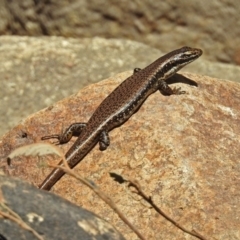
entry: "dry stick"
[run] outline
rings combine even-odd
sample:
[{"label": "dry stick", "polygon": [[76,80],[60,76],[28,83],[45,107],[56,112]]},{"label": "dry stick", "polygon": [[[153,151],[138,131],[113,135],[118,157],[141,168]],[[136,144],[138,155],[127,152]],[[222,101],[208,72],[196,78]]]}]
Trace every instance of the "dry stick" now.
[{"label": "dry stick", "polygon": [[[70,175],[77,179],[90,188],[104,201],[115,211],[122,220],[123,221],[128,225],[130,229],[135,232],[138,237],[143,240],[146,240],[142,235],[128,220],[118,208],[109,196],[108,196],[103,192],[94,184],[78,175],[72,170],[68,166],[66,167],[65,167],[57,165],[49,165],[49,166],[54,168],[58,168],[64,171]],[[66,165],[66,161],[64,159],[64,165]]]},{"label": "dry stick", "polygon": [[153,208],[160,214],[169,221],[177,227],[186,233],[187,233],[195,237],[196,237],[201,240],[208,240],[200,234],[194,230],[192,231],[188,230],[182,226],[170,217],[159,208],[157,206],[152,200],[151,197],[149,197],[142,191],[140,186],[138,182],[134,180],[129,179],[124,181],[128,181],[130,184],[131,185],[137,189],[139,195],[149,203],[150,203]]},{"label": "dry stick", "polygon": [[45,239],[41,236],[32,228],[23,221],[20,216],[13,211],[7,206],[2,202],[1,204],[0,202],[0,206],[2,206],[2,208],[7,210],[10,213],[6,213],[2,211],[0,211],[0,215],[2,215],[2,216],[11,220],[15,222],[23,228],[33,233],[33,235],[37,237],[39,240],[43,240]]}]

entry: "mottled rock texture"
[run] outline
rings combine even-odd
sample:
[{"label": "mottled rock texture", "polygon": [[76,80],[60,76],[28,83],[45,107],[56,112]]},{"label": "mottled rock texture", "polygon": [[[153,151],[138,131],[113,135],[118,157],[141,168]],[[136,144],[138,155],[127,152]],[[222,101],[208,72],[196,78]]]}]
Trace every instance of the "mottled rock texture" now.
[{"label": "mottled rock texture", "polygon": [[[240,150],[239,144],[240,140],[240,87],[238,83],[187,73],[184,76],[197,82],[199,87],[178,83],[188,94],[177,96],[163,96],[158,92],[148,98],[140,110],[122,126],[110,132],[111,146],[105,151],[100,153],[98,146],[75,168],[76,172],[93,181],[114,200],[127,217],[134,223],[147,239],[196,239],[184,233],[161,217],[138,196],[129,189],[125,183],[121,185],[113,181],[108,173],[113,172],[127,176],[137,180],[141,183],[143,189],[163,211],[187,228],[196,230],[208,239],[231,240],[240,239],[240,184],[240,166],[239,162]],[[20,177],[36,185],[40,183],[51,170],[46,167],[45,161],[57,163],[59,159],[51,157],[24,157],[13,159],[11,168],[7,166],[4,157],[18,146],[40,141],[42,136],[61,132],[63,128],[74,122],[86,122],[99,104],[121,81],[132,73],[127,72],[85,88],[75,95],[61,101],[48,108],[28,117],[3,137],[0,147],[1,166],[8,175]],[[136,239],[135,235],[121,222],[115,213],[92,192],[72,177],[64,176],[55,186],[52,191],[73,202],[97,214],[110,222],[128,239]],[[61,147],[65,153],[74,140]]]}]

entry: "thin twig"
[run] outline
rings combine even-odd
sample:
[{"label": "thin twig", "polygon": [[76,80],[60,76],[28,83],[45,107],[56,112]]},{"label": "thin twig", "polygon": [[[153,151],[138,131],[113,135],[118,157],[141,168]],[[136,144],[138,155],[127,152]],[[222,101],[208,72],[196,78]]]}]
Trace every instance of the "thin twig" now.
[{"label": "thin twig", "polygon": [[173,224],[180,229],[186,233],[187,233],[195,237],[196,237],[201,240],[208,240],[200,234],[194,230],[191,231],[182,226],[165,213],[153,202],[152,198],[147,196],[142,190],[138,182],[135,180],[134,180],[129,179],[124,181],[128,181],[130,185],[131,186],[135,187],[135,188],[138,192],[138,194],[150,204],[157,212]]}]

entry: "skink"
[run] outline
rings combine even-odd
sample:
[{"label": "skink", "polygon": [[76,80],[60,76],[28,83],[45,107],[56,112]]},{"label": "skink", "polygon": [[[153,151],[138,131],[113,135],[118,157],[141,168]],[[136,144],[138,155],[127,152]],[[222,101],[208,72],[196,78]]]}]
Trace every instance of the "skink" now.
[{"label": "skink", "polygon": [[[176,95],[186,93],[179,88],[170,88],[165,81],[167,79],[174,75],[179,70],[202,55],[202,49],[183,47],[173,51],[161,57],[143,69],[136,68],[133,74],[124,81],[112,92],[107,96],[95,111],[87,123],[74,123],[62,134],[52,135],[43,137],[42,140],[53,138],[57,138],[60,144],[68,142],[72,136],[78,134],[79,136],[73,145],[66,154],[66,158],[70,168],[72,168],[78,164],[93,148],[98,142],[100,151],[106,150],[110,143],[108,132],[124,123],[135,113],[136,113],[148,96],[158,90],[159,90],[166,95],[178,94]],[[46,178],[39,187],[41,189],[50,190],[55,183],[65,174],[61,169],[54,169]]]}]

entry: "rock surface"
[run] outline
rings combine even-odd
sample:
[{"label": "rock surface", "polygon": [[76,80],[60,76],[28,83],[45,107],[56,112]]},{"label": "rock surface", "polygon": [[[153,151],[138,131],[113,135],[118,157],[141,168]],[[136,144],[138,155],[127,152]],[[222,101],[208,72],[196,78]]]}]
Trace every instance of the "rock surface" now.
[{"label": "rock surface", "polygon": [[[160,216],[125,185],[114,182],[108,173],[113,172],[127,176],[139,181],[143,189],[159,207],[174,219],[190,230],[194,229],[208,239],[231,240],[240,239],[240,184],[240,166],[239,162],[240,150],[239,144],[240,140],[240,85],[236,83],[188,73],[183,75],[199,83],[197,87],[177,83],[189,94],[168,97],[155,93],[146,101],[138,112],[127,122],[122,126],[110,132],[111,145],[106,151],[100,152],[97,146],[81,163],[76,166],[75,171],[94,182],[116,202],[118,206],[128,218],[143,234],[148,239],[196,239],[184,233]],[[99,104],[121,81],[132,73],[127,72],[85,88],[75,95],[61,101],[48,108],[28,117],[4,136],[0,144],[1,166],[10,176],[16,176],[38,185],[51,170],[46,167],[45,160],[56,163],[60,160],[51,156],[38,158],[24,157],[13,159],[11,168],[7,166],[5,157],[16,147],[39,141],[42,136],[59,133],[71,123],[76,122],[86,122]],[[112,210],[87,188],[71,177],[65,175],[54,187],[53,192],[97,214],[113,224],[128,239],[135,240],[136,236],[126,227]],[[61,147],[65,153],[74,140]]]},{"label": "rock surface", "polygon": [[[0,205],[4,200],[4,204],[14,212],[20,216],[20,218],[46,240],[50,239],[67,240],[65,239],[77,240],[81,239],[88,240],[94,239],[105,240],[125,240],[111,225],[92,213],[86,210],[76,206],[69,202],[53,194],[42,191],[40,191],[34,187],[17,179],[11,179],[5,176],[0,176]],[[6,218],[2,218],[0,213],[0,239],[6,239],[10,240],[14,239],[21,240],[27,240],[38,239],[33,234],[33,233],[25,229],[17,223]],[[0,212],[4,209],[0,207]],[[8,210],[4,212],[9,214]]]}]

